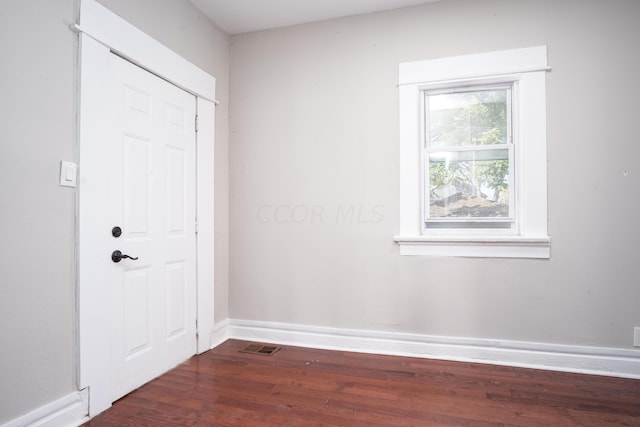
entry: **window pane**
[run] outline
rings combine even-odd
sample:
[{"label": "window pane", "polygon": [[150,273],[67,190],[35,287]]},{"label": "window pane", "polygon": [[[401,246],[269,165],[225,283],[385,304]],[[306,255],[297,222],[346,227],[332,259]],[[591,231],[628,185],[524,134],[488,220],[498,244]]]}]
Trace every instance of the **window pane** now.
[{"label": "window pane", "polygon": [[495,89],[469,92],[432,95],[427,95],[428,115],[428,135],[430,147],[455,147],[473,145],[506,144],[508,139],[507,124],[507,89]]},{"label": "window pane", "polygon": [[509,156],[508,149],[496,149],[494,150],[471,150],[455,152],[441,152],[431,153],[429,157],[429,180],[428,184],[429,192],[429,211],[427,216],[431,219],[446,218],[450,219],[461,218],[469,219],[482,218],[492,218],[497,219],[510,217],[509,186]]}]

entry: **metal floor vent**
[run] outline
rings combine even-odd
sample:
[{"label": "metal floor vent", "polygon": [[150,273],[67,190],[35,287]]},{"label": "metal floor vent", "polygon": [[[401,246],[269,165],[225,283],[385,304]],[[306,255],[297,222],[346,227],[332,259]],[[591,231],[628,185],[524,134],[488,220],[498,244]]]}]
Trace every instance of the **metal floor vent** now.
[{"label": "metal floor vent", "polygon": [[276,346],[257,344],[250,344],[239,352],[246,353],[257,354],[270,356],[274,354],[279,351],[282,347]]}]

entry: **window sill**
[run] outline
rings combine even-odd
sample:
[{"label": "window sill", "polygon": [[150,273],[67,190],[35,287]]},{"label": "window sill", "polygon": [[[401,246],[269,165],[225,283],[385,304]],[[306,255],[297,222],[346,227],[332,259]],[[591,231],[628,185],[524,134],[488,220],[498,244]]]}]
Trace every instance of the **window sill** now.
[{"label": "window sill", "polygon": [[400,255],[444,256],[467,257],[503,258],[523,258],[550,259],[550,237],[496,236],[395,236],[394,241],[400,245]]}]

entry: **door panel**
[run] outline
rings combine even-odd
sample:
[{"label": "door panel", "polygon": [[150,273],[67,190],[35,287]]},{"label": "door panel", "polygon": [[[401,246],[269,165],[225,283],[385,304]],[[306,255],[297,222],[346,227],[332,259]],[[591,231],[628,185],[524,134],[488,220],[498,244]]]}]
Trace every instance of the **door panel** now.
[{"label": "door panel", "polygon": [[148,238],[150,212],[149,195],[151,186],[149,181],[151,160],[151,141],[146,138],[129,135],[123,135],[123,174],[122,181],[123,205],[123,222],[126,238]]},{"label": "door panel", "polygon": [[126,258],[116,263],[110,261],[110,281],[112,289],[112,330],[113,400],[120,397],[183,361],[196,352],[195,199],[195,97],[117,56],[111,54],[113,121],[109,162],[110,184],[109,215],[113,226],[122,226],[122,237],[112,239],[109,253],[116,249],[137,259]]},{"label": "door panel", "polygon": [[185,197],[187,193],[185,187],[185,153],[184,149],[172,147],[166,147],[165,156],[165,187],[166,191],[165,204],[166,232],[168,236],[181,237],[185,236],[185,218],[186,202]]},{"label": "door panel", "polygon": [[167,301],[167,339],[171,339],[185,333],[188,329],[187,325],[186,310],[185,289],[186,285],[185,262],[180,261],[166,265]]},{"label": "door panel", "polygon": [[152,340],[151,338],[149,320],[149,308],[147,303],[150,297],[149,276],[149,268],[140,268],[131,270],[124,272],[122,284],[123,306],[124,325],[127,325],[124,329],[124,356],[125,360],[129,360],[134,357],[140,352],[150,348]]}]

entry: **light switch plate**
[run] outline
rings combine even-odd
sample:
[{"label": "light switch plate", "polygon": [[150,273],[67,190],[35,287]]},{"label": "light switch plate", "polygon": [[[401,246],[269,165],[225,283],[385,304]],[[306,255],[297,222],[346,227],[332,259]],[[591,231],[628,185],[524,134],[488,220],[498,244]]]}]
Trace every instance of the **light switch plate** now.
[{"label": "light switch plate", "polygon": [[73,162],[61,161],[60,164],[60,186],[71,187],[76,187],[77,171],[77,164]]}]

